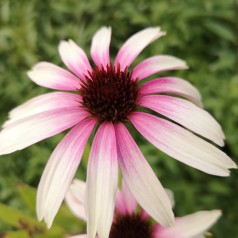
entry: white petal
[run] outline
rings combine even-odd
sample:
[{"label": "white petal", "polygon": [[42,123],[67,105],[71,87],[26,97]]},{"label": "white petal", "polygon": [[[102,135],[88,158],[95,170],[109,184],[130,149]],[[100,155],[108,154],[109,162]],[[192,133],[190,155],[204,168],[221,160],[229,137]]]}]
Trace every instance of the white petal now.
[{"label": "white petal", "polygon": [[236,164],[223,152],[211,144],[203,140],[187,130],[171,122],[155,116],[148,114],[140,112],[135,112],[130,118],[133,124],[142,135],[153,144],[161,150],[169,155],[174,158],[182,162],[209,174],[220,176],[229,176],[229,168],[237,168]]},{"label": "white petal", "polygon": [[133,195],[141,206],[144,209],[157,221],[163,225],[168,226],[173,224],[173,214],[170,201],[164,189],[157,178],[153,171],[147,162],[136,144],[123,124],[116,124],[116,132],[118,151],[118,159],[123,176],[123,178],[128,188]]},{"label": "white petal", "polygon": [[115,132],[112,123],[104,122],[99,128],[96,134],[92,145],[88,163],[87,177],[86,186],[86,204],[85,208],[87,216],[87,226],[88,234],[89,238],[94,238],[97,230],[100,238],[108,238],[113,218],[115,203],[115,197],[117,186],[118,174],[117,153]]},{"label": "white petal", "polygon": [[33,115],[19,120],[13,123],[1,131],[0,136],[0,155],[7,154],[11,153],[15,151],[20,150],[42,140],[57,134],[73,126],[83,119],[89,115],[85,110],[78,107],[71,107],[67,108],[61,108],[48,111]]},{"label": "white petal", "polygon": [[128,39],[123,45],[120,49],[116,57],[114,66],[117,67],[118,64],[120,64],[120,68],[122,71],[127,67],[129,67],[134,60],[141,52],[145,47],[160,37],[166,34],[165,33],[160,31],[160,27],[151,27],[143,30],[135,34]]},{"label": "white petal", "polygon": [[188,99],[197,105],[197,106],[202,107],[203,105],[201,100],[201,96],[198,90],[191,84],[189,82],[179,78],[175,77],[165,77],[161,78],[158,78],[145,83],[141,86],[140,93],[143,94],[165,93],[171,94],[175,94],[179,95]]},{"label": "white petal", "polygon": [[161,229],[158,233],[158,237],[163,238],[171,237],[188,238],[192,238],[195,236],[199,235],[198,237],[211,227],[218,219],[221,215],[221,211],[219,210],[215,210],[211,211],[200,211],[183,217],[177,218],[176,217],[174,225],[173,227],[165,228],[161,228]]},{"label": "white petal", "polygon": [[86,218],[84,206],[84,201],[86,185],[83,181],[76,179],[75,178],[73,182],[70,186],[65,198],[65,201],[72,213],[80,219],[82,219],[86,222]]},{"label": "white petal", "polygon": [[92,42],[91,50],[91,54],[92,58],[97,66],[97,67],[101,67],[102,65],[105,69],[107,65],[110,65],[109,46],[110,46],[111,34],[111,28],[109,27],[103,27],[97,31],[93,37]]},{"label": "white petal", "polygon": [[190,238],[206,238],[205,235],[201,234],[197,235],[193,237]]},{"label": "white petal", "polygon": [[49,93],[38,96],[31,99],[19,106],[13,109],[9,114],[10,120],[6,121],[3,126],[4,127],[8,126],[12,123],[16,121],[25,117],[40,113],[42,112],[60,108],[69,107],[80,106],[81,97],[79,95],[70,93],[62,92],[52,92],[54,93]]},{"label": "white petal", "polygon": [[78,78],[66,70],[58,66],[48,62],[39,62],[34,66],[32,70],[27,73],[30,79],[37,84],[41,86],[53,89],[64,90],[75,90],[79,88],[80,86],[80,82]]},{"label": "white petal", "polygon": [[209,113],[190,102],[184,99],[169,96],[161,95],[148,95],[143,97],[142,97],[140,101],[140,105],[146,107],[159,113],[180,124],[198,134],[212,141],[220,146],[224,146],[224,134],[221,127],[218,123]]},{"label": "white petal", "polygon": [[167,189],[165,189],[166,192],[172,206],[173,208],[175,204],[174,195],[172,191],[173,190]]},{"label": "white petal", "polygon": [[143,61],[134,68],[132,74],[132,78],[140,80],[150,76],[156,73],[164,71],[182,69],[187,69],[188,67],[185,61],[182,60],[172,56],[166,55],[159,55],[161,56],[157,56],[151,57]]},{"label": "white petal", "polygon": [[91,66],[85,53],[74,41],[70,40],[67,42],[68,41],[64,41],[60,42],[59,47],[59,52],[63,62],[70,70],[82,79],[85,79],[85,75],[88,75],[88,71],[91,72],[92,70]]},{"label": "white petal", "polygon": [[81,235],[70,236],[67,238],[87,238],[89,237],[85,234],[81,234]]},{"label": "white petal", "polygon": [[96,121],[90,118],[84,120],[71,130],[59,144],[55,149],[50,158],[46,166],[44,171],[38,188],[37,195],[37,215],[39,220],[44,219],[48,227],[50,227],[57,212],[65,196],[70,185],[81,160],[81,159],[85,146],[93,128],[96,123]]}]

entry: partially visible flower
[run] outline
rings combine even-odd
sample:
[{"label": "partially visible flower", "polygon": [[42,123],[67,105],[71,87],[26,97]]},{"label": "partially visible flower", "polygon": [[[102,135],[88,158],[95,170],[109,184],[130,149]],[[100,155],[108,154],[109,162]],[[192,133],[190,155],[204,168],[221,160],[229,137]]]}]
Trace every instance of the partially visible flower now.
[{"label": "partially visible flower", "polygon": [[[55,92],[42,95],[34,98],[10,112],[10,118],[5,124],[0,134],[0,154],[7,154],[21,149],[73,127],[56,148],[49,159],[40,182],[37,194],[37,213],[39,221],[44,219],[50,227],[70,185],[81,160],[85,146],[93,129],[97,128],[90,153],[87,171],[87,195],[88,233],[90,238],[94,237],[98,230],[99,235],[103,227],[108,229],[100,236],[107,238],[110,230],[113,215],[118,176],[118,162],[127,186],[140,205],[160,224],[167,226],[173,223],[174,218],[171,206],[165,191],[126,127],[130,122],[149,141],[162,151],[174,158],[193,167],[213,175],[228,176],[230,168],[236,168],[235,163],[224,153],[205,139],[223,147],[224,135],[219,125],[211,115],[201,108],[202,103],[199,92],[189,83],[182,79],[174,77],[167,77],[157,78],[146,83],[142,80],[159,72],[187,68],[186,62],[172,56],[165,55],[153,56],[141,62],[130,70],[131,64],[146,46],[165,34],[159,27],[153,27],[142,30],[128,39],[120,49],[113,64],[110,59],[109,50],[111,35],[111,27],[101,27],[92,38],[91,55],[96,66],[91,66],[85,52],[71,40],[61,42],[59,46],[59,53],[64,63],[72,73],[51,63],[41,62],[35,65],[28,75],[36,84],[53,89],[73,91],[75,93],[63,92]],[[151,111],[143,112],[144,107],[154,111],[157,115],[152,115]],[[175,94],[180,97],[171,96]]]},{"label": "partially visible flower", "polygon": [[[125,184],[123,184],[122,189],[117,191],[115,212],[109,238],[205,238],[204,234],[218,219],[221,215],[221,210],[205,211],[201,211],[181,217],[176,217],[174,225],[170,227],[164,227],[159,224],[155,224],[151,219],[151,218],[144,209],[138,210],[136,201],[127,188]],[[80,219],[87,220],[84,210],[84,205],[86,201],[84,201],[85,187],[85,182],[75,179],[70,187],[65,199],[66,203],[72,212]],[[168,195],[173,206],[174,204],[173,193],[169,190],[167,190]],[[70,238],[87,238],[87,234],[80,234],[82,235],[71,236]]]}]

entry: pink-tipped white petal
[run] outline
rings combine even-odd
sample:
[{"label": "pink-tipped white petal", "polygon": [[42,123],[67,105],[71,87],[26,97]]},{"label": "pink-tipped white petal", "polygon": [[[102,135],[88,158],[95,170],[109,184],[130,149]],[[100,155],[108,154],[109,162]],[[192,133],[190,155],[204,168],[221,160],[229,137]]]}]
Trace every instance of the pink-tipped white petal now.
[{"label": "pink-tipped white petal", "polygon": [[85,79],[85,75],[88,75],[88,71],[91,72],[92,70],[91,66],[89,62],[88,58],[82,48],[79,47],[74,41],[70,40],[68,41],[61,41],[59,45],[59,52],[62,60],[67,67],[75,74],[81,78],[79,79]]},{"label": "pink-tipped white petal", "polygon": [[132,74],[132,78],[136,79],[141,80],[156,73],[170,70],[187,69],[188,67],[185,61],[184,61],[173,56],[165,55],[159,55],[161,56],[157,56],[151,57],[143,61],[134,68]]},{"label": "pink-tipped white petal", "polygon": [[125,215],[130,215],[134,213],[137,205],[137,202],[135,198],[134,198],[129,190],[126,185],[124,181],[123,180],[122,186],[122,190],[117,190],[116,199],[116,210],[118,214]]},{"label": "pink-tipped white petal", "polygon": [[58,66],[48,62],[40,62],[35,65],[34,66],[31,71],[30,70],[27,74],[32,81],[41,86],[53,89],[62,90],[75,90],[80,87],[80,82],[78,78],[66,70]]},{"label": "pink-tipped white petal", "polygon": [[10,119],[4,123],[3,127],[9,126],[12,123],[22,118],[36,114],[46,111],[67,107],[73,107],[80,106],[79,101],[81,101],[81,97],[79,95],[70,93],[62,92],[52,92],[54,93],[49,93],[38,96],[31,99],[19,106],[10,111],[9,115]]},{"label": "pink-tipped white petal", "polygon": [[182,79],[174,77],[164,77],[162,78],[158,78],[150,81],[143,84],[140,90],[141,95],[142,94],[148,94],[163,93],[176,94],[180,96],[184,97],[188,99],[197,105],[197,106],[202,107],[203,105],[201,100],[201,96],[199,92],[193,85],[186,81]]},{"label": "pink-tipped white petal", "polygon": [[187,238],[202,237],[202,234],[206,231],[218,220],[221,215],[221,211],[219,210],[215,210],[211,211],[201,211],[182,217],[176,218],[175,221],[174,226],[166,228],[164,227],[158,226],[157,228],[155,237],[164,238]]},{"label": "pink-tipped white petal", "polygon": [[148,108],[155,111],[172,120],[176,122],[198,134],[212,141],[220,146],[224,146],[224,134],[221,127],[215,119],[206,111],[198,107],[192,103],[187,100],[175,97],[168,96],[162,95],[149,95],[142,97],[140,101],[140,105]]},{"label": "pink-tipped white petal", "polygon": [[42,176],[38,187],[37,196],[37,215],[39,220],[44,219],[48,227],[52,225],[53,220],[64,198],[70,185],[81,160],[82,155],[86,144],[89,137],[96,123],[96,120],[89,118],[84,120],[71,130],[58,145],[55,149],[50,158],[46,166]]},{"label": "pink-tipped white petal", "polygon": [[87,226],[88,234],[89,238],[94,238],[97,231],[100,238],[108,238],[113,218],[115,203],[115,196],[117,187],[118,173],[117,153],[115,132],[112,123],[104,122],[99,128],[96,134],[92,145],[88,163],[87,177],[86,186],[86,201],[85,208],[87,216]]},{"label": "pink-tipped white petal", "polygon": [[97,31],[93,37],[92,42],[91,50],[91,54],[92,58],[97,66],[97,67],[101,67],[102,65],[105,69],[107,65],[110,65],[109,46],[110,46],[111,36],[111,28],[109,27],[103,27]]},{"label": "pink-tipped white petal", "polygon": [[85,110],[79,107],[71,107],[67,108],[61,108],[48,111],[33,115],[19,120],[11,124],[0,132],[0,155],[7,154],[11,153],[15,151],[20,150],[44,139],[48,138],[61,132],[73,126],[83,119],[89,115]]},{"label": "pink-tipped white petal", "polygon": [[126,128],[123,124],[116,124],[116,132],[118,151],[118,159],[123,176],[123,178],[128,188],[140,205],[157,221],[164,226],[168,226],[173,224],[173,219],[174,219],[170,201],[164,189],[154,173],[150,166],[147,162],[133,139]]},{"label": "pink-tipped white petal", "polygon": [[72,213],[77,217],[82,220],[86,221],[86,218],[84,206],[84,199],[85,195],[86,183],[80,180],[76,179],[75,178],[73,182],[70,186],[65,198],[65,201]]},{"label": "pink-tipped white petal", "polygon": [[141,52],[144,48],[157,39],[162,36],[166,33],[161,31],[160,27],[151,27],[143,30],[135,34],[128,39],[123,45],[120,49],[116,57],[114,65],[116,66],[120,63],[120,68],[122,71],[127,67],[129,67],[134,60]]},{"label": "pink-tipped white petal", "polygon": [[136,128],[145,138],[162,151],[166,153],[172,157],[182,162],[209,174],[220,176],[229,176],[229,168],[237,168],[236,164],[223,152],[211,144],[200,138],[195,135],[187,130],[171,122],[161,118],[145,113],[139,112],[135,112],[130,118],[133,124]]}]

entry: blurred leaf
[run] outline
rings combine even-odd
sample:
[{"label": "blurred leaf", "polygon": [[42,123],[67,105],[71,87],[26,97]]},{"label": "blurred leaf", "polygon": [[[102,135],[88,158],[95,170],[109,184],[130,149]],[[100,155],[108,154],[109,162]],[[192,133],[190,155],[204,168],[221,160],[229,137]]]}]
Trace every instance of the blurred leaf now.
[{"label": "blurred leaf", "polygon": [[36,219],[25,213],[17,210],[17,209],[12,208],[0,203],[0,220],[1,220],[7,224],[11,225],[18,228],[23,228],[24,226],[28,226],[30,230],[31,229],[45,229],[45,226],[44,226],[37,221]]},{"label": "blurred leaf", "polygon": [[230,30],[228,26],[220,22],[212,21],[210,20],[205,22],[205,26],[206,26],[208,30],[214,33],[218,36],[225,39],[226,40],[233,42],[235,42],[236,38],[235,33],[231,28]]},{"label": "blurred leaf", "polygon": [[218,194],[222,194],[225,195],[229,194],[229,190],[230,191],[228,187],[224,186],[218,181],[214,181],[210,183],[209,182],[209,187],[213,193],[214,192]]},{"label": "blurred leaf", "polygon": [[29,186],[25,184],[19,184],[17,188],[22,200],[30,211],[34,213],[33,214],[35,213],[36,205],[36,189]]},{"label": "blurred leaf", "polygon": [[19,230],[21,231],[9,231],[5,232],[3,236],[0,238],[31,238],[31,237],[28,233],[27,231],[21,230],[23,231]]},{"label": "blurred leaf", "polygon": [[59,227],[61,227],[65,232],[65,233],[69,232],[73,233],[75,232],[79,233],[85,231],[85,222],[82,220],[80,220],[72,214],[72,213],[64,203],[63,203],[60,208],[60,209],[55,218],[54,223],[56,225]]}]

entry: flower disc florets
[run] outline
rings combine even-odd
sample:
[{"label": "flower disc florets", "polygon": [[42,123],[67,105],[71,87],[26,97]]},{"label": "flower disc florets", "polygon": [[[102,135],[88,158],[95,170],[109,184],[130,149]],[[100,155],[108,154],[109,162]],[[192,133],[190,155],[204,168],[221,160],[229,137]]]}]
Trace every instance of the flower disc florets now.
[{"label": "flower disc florets", "polygon": [[152,231],[151,226],[148,220],[143,219],[139,214],[137,215],[134,214],[130,215],[122,216],[118,215],[115,221],[113,222],[109,238],[151,238],[152,236]]},{"label": "flower disc florets", "polygon": [[129,113],[135,110],[138,97],[139,93],[139,87],[136,79],[132,79],[131,74],[126,67],[125,71],[121,71],[119,64],[116,68],[111,65],[107,65],[106,69],[102,67],[100,68],[96,68],[93,72],[89,73],[89,76],[85,76],[86,79],[82,82],[81,87],[78,91],[82,98],[82,104],[85,109],[89,111],[90,114],[98,118],[100,122],[106,121],[110,121],[114,123],[123,122],[127,120]]}]

